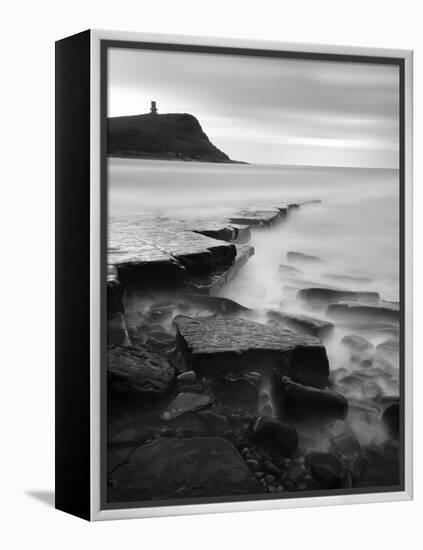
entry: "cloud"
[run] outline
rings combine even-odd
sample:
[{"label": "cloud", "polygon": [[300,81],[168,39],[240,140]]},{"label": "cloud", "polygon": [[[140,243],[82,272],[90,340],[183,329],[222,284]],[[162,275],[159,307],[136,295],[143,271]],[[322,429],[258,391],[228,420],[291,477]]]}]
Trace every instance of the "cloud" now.
[{"label": "cloud", "polygon": [[397,66],[220,55],[165,52],[127,49],[110,49],[109,54],[109,116],[147,112],[151,99],[157,100],[159,112],[189,112],[198,118],[204,130],[215,144],[233,158],[253,162],[388,167],[398,167],[399,105],[399,75]]}]

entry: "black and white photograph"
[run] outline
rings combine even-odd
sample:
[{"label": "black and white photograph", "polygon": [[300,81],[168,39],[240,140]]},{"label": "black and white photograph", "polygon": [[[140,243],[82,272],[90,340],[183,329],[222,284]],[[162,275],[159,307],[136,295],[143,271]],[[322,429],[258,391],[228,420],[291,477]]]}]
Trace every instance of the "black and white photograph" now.
[{"label": "black and white photograph", "polygon": [[105,448],[107,506],[199,503],[399,491],[404,483],[403,444],[401,242],[401,77],[399,64],[385,59],[337,59],[333,56],[245,54],[112,46],[107,48],[106,116],[107,210],[106,244],[107,282],[106,403],[102,413],[107,426]]}]

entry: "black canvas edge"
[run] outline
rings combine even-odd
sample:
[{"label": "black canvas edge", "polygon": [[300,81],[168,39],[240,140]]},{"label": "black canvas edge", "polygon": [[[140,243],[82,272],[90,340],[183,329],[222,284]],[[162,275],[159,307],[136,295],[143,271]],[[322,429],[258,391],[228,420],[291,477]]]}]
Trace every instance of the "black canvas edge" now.
[{"label": "black canvas edge", "polygon": [[[211,46],[206,45],[107,39],[101,39],[100,73],[100,113],[101,157],[100,164],[102,216],[101,217],[101,270],[103,282],[106,273],[107,249],[107,213],[108,209],[107,176],[107,134],[106,130],[107,112],[107,48],[114,48],[214,54],[296,59],[390,65],[398,66],[399,72],[399,167],[400,255],[399,259],[400,275],[400,416],[401,420],[400,433],[400,483],[394,486],[372,487],[322,491],[295,492],[284,495],[283,500],[298,498],[373,494],[380,493],[403,492],[405,488],[405,432],[404,428],[405,414],[404,392],[405,388],[405,285],[406,281],[405,264],[405,62],[403,57],[353,54],[319,53],[300,51],[301,43],[298,51],[247,48],[243,47]],[[247,501],[281,500],[281,496],[260,494],[225,496],[219,497],[189,498],[111,503],[107,501],[107,443],[106,439],[107,427],[107,366],[106,362],[107,350],[106,332],[103,326],[101,342],[101,414],[100,502],[101,510],[113,510],[133,508],[147,508],[172,506],[176,507],[193,504],[232,503]],[[101,301],[102,323],[106,309],[104,288]]]},{"label": "black canvas edge", "polygon": [[55,508],[90,521],[91,507],[90,488],[91,484],[90,431],[90,187],[90,82],[91,64],[90,59],[91,31],[88,30],[56,42],[55,47],[55,227],[56,233],[55,256],[55,274],[56,278],[55,297],[55,336],[56,340],[55,359]]}]

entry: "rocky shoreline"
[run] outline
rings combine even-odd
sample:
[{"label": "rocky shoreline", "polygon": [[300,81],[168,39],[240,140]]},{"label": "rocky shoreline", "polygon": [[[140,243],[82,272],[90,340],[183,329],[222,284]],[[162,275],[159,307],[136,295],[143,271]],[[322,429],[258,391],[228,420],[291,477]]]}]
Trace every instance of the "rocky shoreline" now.
[{"label": "rocky shoreline", "polygon": [[[110,225],[108,299],[108,437],[107,444],[108,498],[111,503],[185,498],[292,493],[310,491],[395,486],[399,484],[399,304],[385,302],[377,292],[367,290],[368,279],[330,273],[330,266],[319,258],[292,250],[277,273],[282,289],[289,286],[293,301],[311,314],[299,314],[282,307],[256,311],[218,295],[221,288],[234,278],[254,253],[250,235],[257,231],[270,231],[275,224],[289,223],[290,211],[305,207],[307,203],[282,203],[277,206],[245,208],[226,217],[192,220],[178,220],[161,217],[115,221]],[[338,344],[345,356],[345,364],[332,368],[331,352],[335,332],[340,327],[347,333]],[[369,340],[372,330],[384,338],[376,346]],[[362,437],[356,426],[368,426],[369,437]],[[316,264],[322,273],[316,278]]]}]

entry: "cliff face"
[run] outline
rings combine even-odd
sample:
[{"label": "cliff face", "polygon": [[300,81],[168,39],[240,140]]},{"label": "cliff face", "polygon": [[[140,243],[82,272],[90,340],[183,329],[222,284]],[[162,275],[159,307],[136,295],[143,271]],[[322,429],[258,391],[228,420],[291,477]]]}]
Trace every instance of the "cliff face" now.
[{"label": "cliff face", "polygon": [[228,156],[213,145],[202,129],[197,119],[189,114],[171,113],[173,114],[148,114],[108,118],[108,152],[109,156],[140,158],[175,159],[214,162],[231,162]]}]

